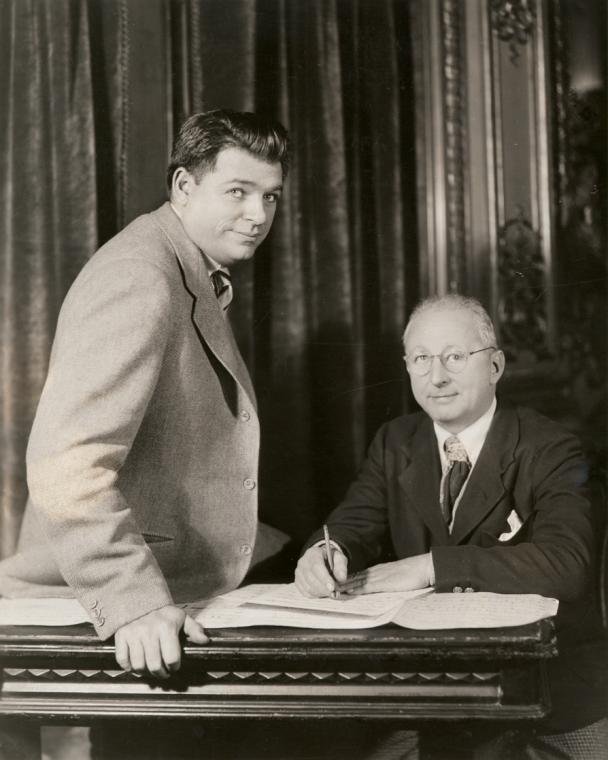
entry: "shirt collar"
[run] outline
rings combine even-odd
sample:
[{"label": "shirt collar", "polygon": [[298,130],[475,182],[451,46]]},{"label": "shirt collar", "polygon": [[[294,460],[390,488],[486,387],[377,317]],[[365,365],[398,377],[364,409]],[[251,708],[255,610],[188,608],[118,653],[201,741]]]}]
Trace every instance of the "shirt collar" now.
[{"label": "shirt collar", "polygon": [[217,271],[221,271],[229,274],[227,267],[223,266],[218,263],[207,254],[202,251],[204,261],[209,275],[210,276]]},{"label": "shirt collar", "polygon": [[[496,397],[494,398],[488,410],[473,423],[458,434],[458,438],[465,448],[472,466],[474,466],[482,448],[491,424],[497,405]],[[453,434],[441,427],[438,423],[434,422],[434,428],[439,450],[442,466],[445,467],[447,460],[444,450],[445,441]]]}]

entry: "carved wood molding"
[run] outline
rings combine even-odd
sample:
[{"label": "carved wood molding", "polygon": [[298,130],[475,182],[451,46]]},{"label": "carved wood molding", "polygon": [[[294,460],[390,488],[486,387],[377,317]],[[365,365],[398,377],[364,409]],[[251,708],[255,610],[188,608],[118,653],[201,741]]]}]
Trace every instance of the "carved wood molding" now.
[{"label": "carved wood molding", "polygon": [[520,58],[519,47],[527,44],[535,30],[536,18],[536,0],[491,0],[491,22],[493,30],[501,41],[509,43],[509,48],[511,53],[510,60],[516,66]]},{"label": "carved wood molding", "polygon": [[465,200],[466,132],[463,35],[464,4],[459,0],[418,0],[411,5],[417,109],[416,138],[417,162],[420,168],[418,181],[421,290],[422,294],[464,290],[466,285],[466,239]]},{"label": "carved wood molding", "polygon": [[543,296],[545,289],[545,271],[539,235],[520,208],[518,215],[508,220],[499,231],[499,266],[498,270],[499,290],[498,309],[500,333],[500,344],[509,360],[526,363],[540,361],[549,358],[546,302]]},{"label": "carved wood molding", "polygon": [[391,627],[350,632],[280,629],[210,631],[211,641],[206,647],[186,645],[181,670],[162,683],[120,670],[115,663],[112,645],[99,642],[89,625],[70,633],[52,630],[0,628],[0,716],[51,723],[65,720],[91,722],[113,718],[183,720],[252,718],[271,721],[289,719],[323,720],[408,721],[413,725],[422,720],[490,719],[513,720],[541,718],[549,709],[544,660],[557,655],[553,623],[549,619],[534,625],[497,630],[430,632]]},{"label": "carved wood molding", "polygon": [[[182,681],[179,674],[165,682],[159,683],[120,670],[69,670],[65,669],[5,668],[0,695],[0,715],[26,715],[34,717],[69,715],[73,719],[115,716],[127,713],[132,717],[156,716],[167,718],[217,717],[326,718],[403,719],[495,716],[510,719],[532,715],[539,718],[546,710],[546,696],[538,691],[539,678],[534,668],[521,664],[505,671],[479,672],[410,672],[214,671],[191,675]],[[504,689],[517,682],[517,697]]]},{"label": "carved wood molding", "polygon": [[551,4],[550,23],[549,30],[550,34],[552,79],[553,91],[553,118],[555,182],[555,206],[559,210],[558,221],[561,227],[567,222],[567,208],[565,202],[568,186],[569,169],[568,144],[568,102],[567,97],[569,89],[568,54],[564,41],[564,34],[562,16],[558,0],[552,0]]},{"label": "carved wood molding", "polygon": [[[450,686],[457,683],[475,685],[498,681],[501,675],[497,672],[363,672],[257,671],[209,671],[188,678],[189,686],[209,683],[238,685],[245,683],[260,685],[272,683],[292,686],[294,683],[314,685],[323,684],[348,684],[353,686],[386,685],[409,683],[420,685]],[[104,670],[4,668],[4,687],[10,689],[9,682],[32,682],[77,683],[94,682],[94,684],[113,683],[139,683],[144,687],[149,686],[149,682],[144,678],[136,674],[120,670]],[[179,685],[179,679],[175,679],[175,683]],[[157,683],[151,688],[159,688]]]},{"label": "carved wood molding", "polygon": [[462,35],[462,24],[463,6],[460,0],[444,0],[442,10],[442,28],[444,44],[444,66],[445,164],[447,188],[447,205],[446,210],[448,237],[448,286],[450,291],[458,291],[463,289],[466,279],[464,190],[465,158],[465,132]]}]

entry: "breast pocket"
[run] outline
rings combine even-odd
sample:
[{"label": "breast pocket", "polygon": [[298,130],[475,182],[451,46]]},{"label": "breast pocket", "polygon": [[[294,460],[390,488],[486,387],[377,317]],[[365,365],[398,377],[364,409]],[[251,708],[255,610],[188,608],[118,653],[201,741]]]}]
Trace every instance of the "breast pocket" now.
[{"label": "breast pocket", "polygon": [[532,514],[523,520],[513,508],[507,515],[505,521],[494,531],[486,530],[482,531],[481,538],[481,546],[485,548],[493,546],[500,546],[515,545],[524,541],[529,540],[529,534],[533,519]]}]

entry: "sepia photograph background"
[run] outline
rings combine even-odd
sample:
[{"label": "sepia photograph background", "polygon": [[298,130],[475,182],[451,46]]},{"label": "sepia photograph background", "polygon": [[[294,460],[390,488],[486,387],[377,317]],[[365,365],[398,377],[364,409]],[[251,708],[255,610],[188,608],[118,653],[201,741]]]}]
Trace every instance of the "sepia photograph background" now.
[{"label": "sepia photograph background", "polygon": [[[139,214],[155,209],[165,200],[165,171],[175,130],[190,113],[217,108],[259,111],[280,119],[290,131],[294,157],[274,229],[253,260],[234,272],[235,298],[229,315],[257,391],[262,428],[260,518],[290,536],[282,569],[292,572],[301,544],[337,502],[357,470],[375,430],[383,421],[416,408],[407,384],[400,340],[408,315],[420,297],[453,291],[480,298],[495,320],[508,365],[500,396],[529,405],[565,424],[582,438],[599,482],[606,482],[606,4],[604,0],[79,0],[0,0],[0,517],[1,557],[13,553],[26,499],[25,448],[46,373],[59,307],[75,276],[95,250]],[[605,568],[605,540],[597,539]]]}]

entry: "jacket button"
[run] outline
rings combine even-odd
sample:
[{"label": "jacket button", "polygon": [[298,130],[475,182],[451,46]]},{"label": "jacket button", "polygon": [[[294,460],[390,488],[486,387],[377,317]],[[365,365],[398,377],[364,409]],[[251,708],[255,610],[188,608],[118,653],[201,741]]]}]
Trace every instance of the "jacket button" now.
[{"label": "jacket button", "polygon": [[243,485],[245,489],[249,490],[253,490],[256,486],[256,481],[250,478],[248,478],[243,481]]},{"label": "jacket button", "polygon": [[251,554],[252,550],[251,546],[248,544],[242,544],[239,549],[241,554],[246,555],[247,555]]},{"label": "jacket button", "polygon": [[475,589],[473,587],[469,586],[466,586],[464,590],[465,593],[470,593],[475,592]]},{"label": "jacket button", "polygon": [[454,593],[461,593],[463,592],[463,588],[460,586],[456,585],[452,589]]},{"label": "jacket button", "polygon": [[101,616],[100,618],[99,616],[98,622],[99,626],[103,626],[104,625],[106,620],[105,617]]},{"label": "jacket button", "polygon": [[250,413],[246,410],[242,410],[240,413],[240,419],[244,422],[248,422],[250,419]]}]

